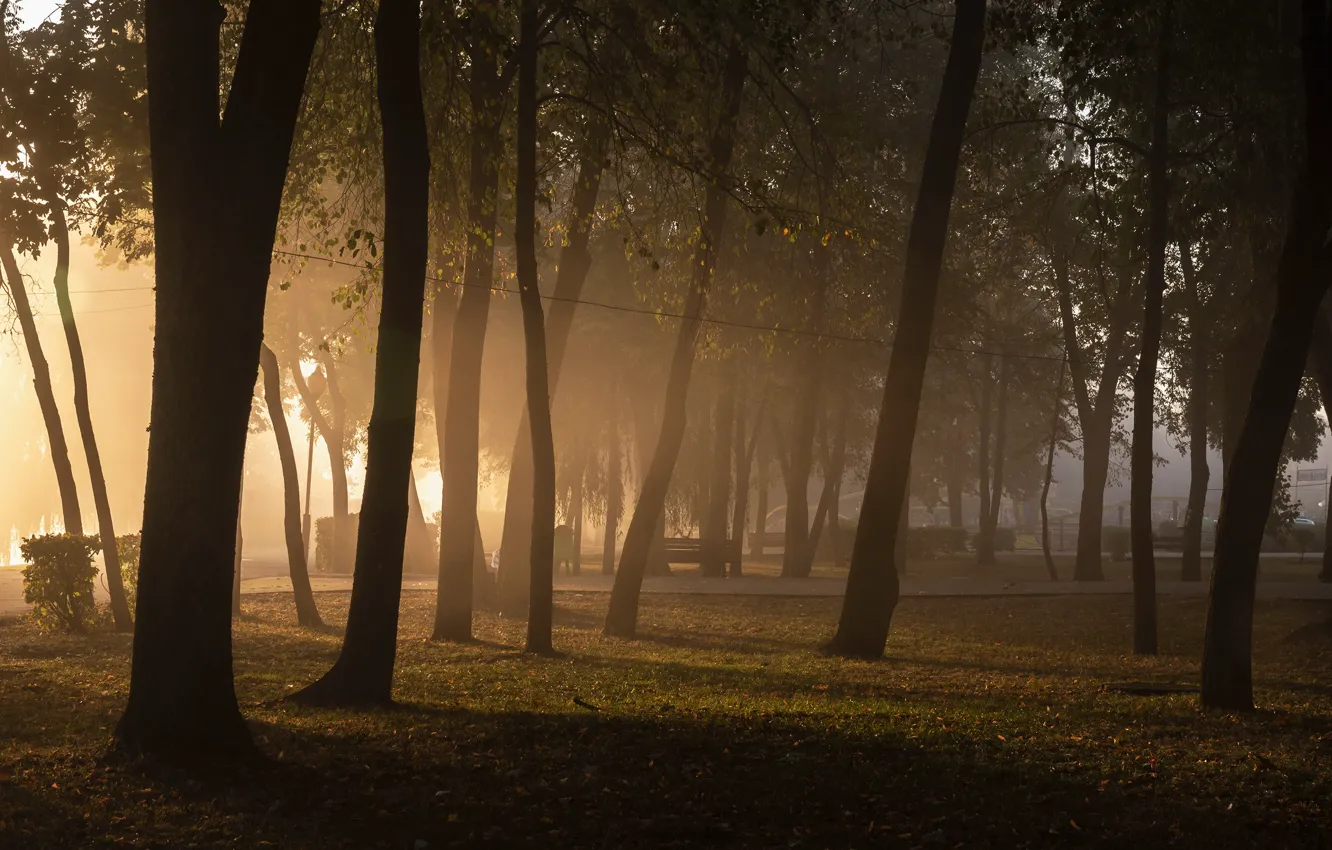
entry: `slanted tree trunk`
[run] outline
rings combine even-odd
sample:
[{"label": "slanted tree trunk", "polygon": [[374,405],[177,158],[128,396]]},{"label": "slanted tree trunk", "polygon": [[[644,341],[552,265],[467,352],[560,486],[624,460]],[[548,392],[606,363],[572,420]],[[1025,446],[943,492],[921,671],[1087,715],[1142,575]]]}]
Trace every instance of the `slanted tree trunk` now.
[{"label": "slanted tree trunk", "polygon": [[405,565],[409,572],[426,572],[436,564],[435,549],[424,514],[413,470],[409,474],[408,499],[409,510],[406,549]]},{"label": "slanted tree trunk", "polygon": [[[866,484],[862,517],[899,517],[907,503],[912,449],[931,337],[950,210],[964,130],[981,59],[984,33],[985,0],[957,0],[951,46],[925,157],[923,171],[906,250],[902,298],[877,432]],[[860,522],[858,527],[838,630],[828,649],[849,656],[881,658],[899,591],[897,544],[905,531],[892,522]]]},{"label": "slanted tree trunk", "polygon": [[324,361],[327,381],[329,387],[330,407],[335,413],[332,422],[325,416],[301,371],[299,360],[293,359],[289,366],[303,406],[325,444],[329,457],[332,486],[333,520],[330,559],[331,569],[335,572],[345,571],[348,565],[346,555],[352,549],[350,537],[349,493],[343,437],[344,433],[340,401],[334,402],[333,384],[335,372],[327,367],[333,364],[331,352]]},{"label": "slanted tree trunk", "polygon": [[836,520],[838,508],[838,493],[844,469],[846,449],[846,434],[849,416],[850,402],[849,393],[843,390],[837,425],[825,458],[823,471],[824,481],[811,528],[808,550],[808,565],[803,569],[806,577],[812,570],[814,557],[826,528],[831,527],[834,537],[832,545],[835,553]]},{"label": "slanted tree trunk", "polygon": [[1049,442],[1047,452],[1040,502],[1043,558],[1051,581],[1058,581],[1058,574],[1051,549],[1048,509],[1048,497],[1052,482],[1053,462],[1058,443],[1060,422],[1062,411],[1062,395],[1064,378],[1068,363],[1066,357],[1061,365],[1055,393]]},{"label": "slanted tree trunk", "polygon": [[127,632],[132,631],[132,618],[122,579],[114,524],[99,450],[91,417],[86,366],[69,292],[70,239],[63,203],[54,195],[51,204],[51,236],[57,247],[54,287],[70,356],[74,389],[74,405],[90,476],[98,522],[98,528],[104,559],[110,604],[116,631]]},{"label": "slanted tree trunk", "polygon": [[610,408],[607,423],[607,484],[605,533],[603,547],[602,575],[613,575],[615,570],[616,541],[618,536],[618,525],[622,508],[622,495],[621,444],[617,414],[618,407],[615,403],[615,389],[612,384],[610,396]]},{"label": "slanted tree trunk", "polygon": [[367,429],[367,458],[352,592],[342,650],[333,667],[323,677],[294,696],[307,704],[344,707],[391,704],[403,559],[408,513],[407,495],[413,451],[428,243],[430,161],[420,79],[420,7],[416,0],[380,0],[374,28],[378,101],[383,131],[384,223],[382,291],[372,412]]},{"label": "slanted tree trunk", "polygon": [[[552,395],[557,388],[574,317],[575,308],[591,265],[589,243],[610,136],[608,124],[594,118],[585,142],[574,187],[567,226],[567,241],[561,250],[547,328],[549,347],[546,357]],[[525,405],[519,424],[507,488],[502,543],[503,556],[513,569],[505,571],[500,590],[501,609],[507,613],[520,614],[527,610],[529,578],[524,567],[530,561],[533,478],[529,413]]]},{"label": "slanted tree trunk", "polygon": [[1328,32],[1327,10],[1322,2],[1308,0],[1303,5],[1301,50],[1304,80],[1305,130],[1304,159],[1293,183],[1293,195],[1277,276],[1276,306],[1250,396],[1249,407],[1229,464],[1217,532],[1202,661],[1201,700],[1203,707],[1244,712],[1253,708],[1252,673],[1253,614],[1260,547],[1281,463],[1281,451],[1298,394],[1318,310],[1332,280],[1327,235],[1332,216],[1332,161],[1324,154],[1332,144],[1332,36]]},{"label": "slanted tree trunk", "polygon": [[716,401],[713,425],[713,447],[709,496],[706,519],[700,541],[700,574],[711,577],[725,577],[728,557],[728,516],[730,505],[732,467],[732,443],[734,436],[736,379],[734,365],[727,365],[727,376],[722,380]]},{"label": "slanted tree trunk", "polygon": [[1201,582],[1202,535],[1210,473],[1207,456],[1208,444],[1207,426],[1210,353],[1204,326],[1203,308],[1189,245],[1181,240],[1179,247],[1181,262],[1189,302],[1189,397],[1187,411],[1189,438],[1190,483],[1181,560],[1181,581]]},{"label": "slanted tree trunk", "polygon": [[[500,156],[499,133],[507,80],[497,76],[499,40],[486,14],[473,16],[468,50],[471,76],[469,90],[473,120],[470,143],[470,169],[467,209],[467,253],[464,266],[463,289],[452,328],[447,387],[447,403],[443,408],[442,462],[443,485],[437,602],[433,638],[437,640],[471,641],[474,586],[475,532],[477,505],[481,371],[493,279]],[[505,564],[511,568],[514,562],[511,553],[502,552]]]},{"label": "slanted tree trunk", "polygon": [[[725,232],[728,200],[725,187],[715,180],[707,189],[704,213],[692,261],[693,275],[669,371],[661,430],[652,459],[643,479],[638,502],[628,530],[612,592],[605,628],[606,635],[630,638],[635,635],[641,582],[647,569],[654,527],[664,520],[665,500],[686,427],[686,404],[697,339],[722,237]],[[721,113],[709,144],[709,164],[714,174],[726,174],[729,170],[748,62],[739,34],[733,35],[723,71]]]},{"label": "slanted tree trunk", "polygon": [[[526,399],[529,412],[533,476],[530,566],[530,603],[525,650],[530,653],[552,654],[553,572],[556,483],[545,322],[538,283],[536,248],[536,200],[537,68],[540,38],[537,0],[522,0],[520,7],[520,38],[518,46],[517,143],[517,168],[515,192],[515,232],[517,273],[523,319],[526,360]],[[581,489],[581,479],[574,487]]]},{"label": "slanted tree trunk", "polygon": [[[634,405],[636,464],[635,476],[640,490],[646,473],[650,466],[660,432],[659,423],[653,423],[653,414],[646,403],[640,401]],[[664,549],[665,525],[664,514],[658,518],[650,537],[646,575],[654,576],[671,576],[671,569],[666,559]]]},{"label": "slanted tree trunk", "polygon": [[260,356],[260,362],[263,378],[265,400],[277,446],[282,471],[284,512],[283,525],[295,605],[299,624],[307,628],[317,628],[323,625],[314,599],[306,561],[304,544],[301,528],[299,473],[282,402],[281,376],[276,354],[266,345],[262,345]]},{"label": "slanted tree trunk", "polygon": [[1153,548],[1152,491],[1154,472],[1155,391],[1159,357],[1165,278],[1165,256],[1168,238],[1168,145],[1167,134],[1169,85],[1168,77],[1172,23],[1171,5],[1167,2],[1160,14],[1155,77],[1155,98],[1152,117],[1152,141],[1149,153],[1149,207],[1148,250],[1144,315],[1140,337],[1141,346],[1134,382],[1134,414],[1131,465],[1130,530],[1134,595],[1134,650],[1136,654],[1153,655],[1157,653],[1156,572]]},{"label": "slanted tree trunk", "polygon": [[0,253],[0,257],[33,371],[33,381],[47,433],[48,448],[55,471],[66,532],[82,534],[81,516],[76,485],[59,410],[55,398],[48,364],[44,355],[24,281],[11,248],[4,248]]},{"label": "slanted tree trunk", "polygon": [[120,747],[176,761],[235,759],[255,752],[239,710],[234,690],[228,592],[235,572],[235,540],[246,435],[257,373],[271,255],[294,130],[320,20],[319,0],[254,0],[248,5],[224,112],[221,105],[220,4],[147,0],[144,9],[154,221],[154,263],[156,287],[154,367],[135,637],[127,707],[115,731]]},{"label": "slanted tree trunk", "polygon": [[241,591],[243,552],[243,474],[242,472],[241,497],[238,506],[235,527],[235,552],[233,562],[233,570],[231,600],[231,614],[233,619],[241,616]]},{"label": "slanted tree trunk", "polygon": [[[1332,423],[1332,301],[1325,299],[1319,311],[1311,341],[1308,370],[1316,380],[1325,414]],[[1332,582],[1332,536],[1325,533],[1325,544],[1321,567],[1318,579],[1323,582]]]}]

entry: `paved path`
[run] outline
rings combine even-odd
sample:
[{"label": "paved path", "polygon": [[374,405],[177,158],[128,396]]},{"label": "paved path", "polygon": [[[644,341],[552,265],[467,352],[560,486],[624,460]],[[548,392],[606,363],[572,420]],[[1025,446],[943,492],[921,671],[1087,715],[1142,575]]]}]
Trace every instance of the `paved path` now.
[{"label": "paved path", "polygon": [[[1132,593],[1130,581],[1078,582],[1006,582],[996,579],[943,578],[906,576],[902,583],[902,597],[1056,596],[1061,595],[1119,595]],[[844,594],[845,580],[828,578],[795,579],[754,576],[738,579],[718,579],[686,575],[666,578],[647,578],[642,588],[645,593],[838,597]],[[246,561],[242,570],[242,593],[291,592],[291,585],[285,574],[285,565],[274,561]],[[1258,583],[1259,599],[1332,600],[1332,585],[1311,581],[1275,581]],[[0,566],[0,616],[14,615],[28,610],[22,596],[21,568]],[[554,583],[557,590],[608,593],[613,579],[599,574],[585,573],[577,577],[559,576]],[[1206,582],[1159,581],[1158,592],[1161,596],[1202,597],[1208,592]],[[351,589],[351,576],[314,574],[311,581],[315,591],[346,591]],[[405,589],[434,590],[435,579],[409,576],[403,583]],[[99,582],[98,596],[105,596]]]}]

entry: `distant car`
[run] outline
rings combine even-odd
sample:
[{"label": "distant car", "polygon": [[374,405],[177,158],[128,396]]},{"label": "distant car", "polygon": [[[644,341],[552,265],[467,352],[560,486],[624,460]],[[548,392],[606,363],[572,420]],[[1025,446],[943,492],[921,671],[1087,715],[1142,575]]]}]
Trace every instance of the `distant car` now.
[{"label": "distant car", "polygon": [[1294,518],[1292,524],[1298,526],[1313,527],[1317,525],[1316,521],[1310,518],[1302,516]]},{"label": "distant car", "polygon": [[492,553],[489,563],[488,570],[493,577],[497,576],[499,568],[501,550],[497,547]]}]

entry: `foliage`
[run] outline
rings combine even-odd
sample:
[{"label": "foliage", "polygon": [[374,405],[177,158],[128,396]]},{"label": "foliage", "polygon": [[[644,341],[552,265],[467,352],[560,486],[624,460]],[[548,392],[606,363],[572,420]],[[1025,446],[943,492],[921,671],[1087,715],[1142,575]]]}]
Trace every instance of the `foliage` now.
[{"label": "foliage", "polygon": [[101,550],[98,536],[66,533],[29,537],[22,540],[21,551],[27,565],[23,571],[24,598],[33,608],[35,617],[44,629],[63,629],[81,633],[86,631],[95,618],[94,581],[99,571],[92,559]]},{"label": "foliage", "polygon": [[130,612],[136,611],[138,578],[141,547],[141,533],[131,533],[116,536],[122,580]]},{"label": "foliage", "polygon": [[[313,566],[316,571],[327,572],[332,568],[333,560],[334,516],[315,518],[315,556]],[[351,513],[347,519],[347,531],[343,544],[353,556],[355,552],[359,527],[359,513]],[[352,563],[355,557],[350,557],[344,563]]]},{"label": "foliage", "polygon": [[969,535],[966,529],[947,526],[921,526],[909,528],[907,540],[907,553],[910,558],[932,559],[942,554],[954,554],[966,551]]},{"label": "foliage", "polygon": [[1109,550],[1111,561],[1118,562],[1127,560],[1130,546],[1130,533],[1128,528],[1124,526],[1104,526],[1102,533],[1102,544]]}]

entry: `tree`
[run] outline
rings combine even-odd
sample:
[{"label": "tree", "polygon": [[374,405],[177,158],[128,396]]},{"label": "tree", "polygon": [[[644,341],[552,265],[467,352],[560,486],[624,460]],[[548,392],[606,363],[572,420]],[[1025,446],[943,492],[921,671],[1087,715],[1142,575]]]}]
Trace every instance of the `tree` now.
[{"label": "tree", "polygon": [[378,72],[377,91],[382,126],[385,219],[381,308],[375,366],[374,404],[368,428],[366,477],[360,519],[352,594],[343,646],[335,665],[320,679],[294,696],[298,701],[327,706],[371,706],[391,703],[396,643],[414,436],[428,246],[430,160],[420,77],[420,5],[414,0],[381,0],[375,22],[375,53]]},{"label": "tree", "polygon": [[69,533],[82,534],[82,527],[78,495],[62,423],[51,380],[49,367],[42,348],[26,286],[12,249],[0,246],[0,262],[3,266],[7,287],[11,296],[33,372],[33,382],[46,429],[49,449],[57,480],[65,528]]},{"label": "tree", "polygon": [[[481,370],[494,266],[500,159],[499,140],[505,98],[512,68],[499,69],[501,40],[486,4],[475,4],[467,18],[470,73],[469,92],[471,109],[470,170],[467,192],[467,236],[462,290],[452,328],[441,455],[443,486],[438,594],[433,637],[437,640],[469,641],[471,637],[478,472],[478,440]],[[435,375],[442,375],[444,364],[437,363]]]},{"label": "tree", "polygon": [[1301,61],[1303,81],[1304,143],[1277,271],[1276,307],[1249,397],[1248,408],[1229,466],[1218,525],[1202,664],[1201,703],[1208,708],[1245,711],[1253,708],[1252,673],[1252,627],[1259,553],[1278,477],[1282,448],[1299,392],[1318,309],[1331,281],[1326,235],[1332,223],[1332,162],[1323,154],[1332,144],[1332,40],[1325,4],[1319,0],[1304,0],[1302,7]]},{"label": "tree", "polygon": [[320,21],[318,0],[253,0],[248,7],[224,112],[220,99],[222,6],[203,0],[146,0],[145,14],[156,287],[156,329],[149,447],[134,644],[128,703],[115,733],[121,747],[173,759],[238,757],[254,751],[238,708],[233,685],[229,602],[245,440],[258,363],[271,254],[296,118]]},{"label": "tree", "polygon": [[276,439],[282,471],[284,506],[283,526],[298,623],[308,629],[323,626],[313,595],[306,560],[306,551],[301,521],[299,474],[282,401],[283,396],[281,374],[276,354],[265,344],[261,349],[260,360],[265,396],[270,422]]},{"label": "tree", "polygon": [[[907,496],[911,454],[930,344],[951,204],[964,130],[978,73],[984,40],[985,0],[957,0],[951,46],[930,134],[906,254],[901,304],[862,508],[862,516],[895,517],[902,513]],[[898,568],[895,550],[902,530],[894,522],[860,522],[858,527],[839,626],[828,648],[835,653],[859,657],[881,657],[899,592]]]},{"label": "tree", "polygon": [[1153,656],[1157,650],[1156,599],[1156,572],[1153,549],[1152,494],[1157,371],[1160,354],[1163,301],[1166,284],[1166,253],[1168,238],[1169,147],[1167,138],[1170,94],[1169,72],[1173,10],[1168,2],[1160,13],[1156,63],[1151,146],[1148,153],[1149,183],[1147,265],[1144,314],[1140,339],[1141,348],[1134,380],[1134,413],[1131,470],[1130,526],[1134,596],[1134,652]]},{"label": "tree", "polygon": [[[641,583],[647,569],[653,534],[663,514],[668,489],[686,427],[686,403],[696,346],[727,215],[727,198],[724,187],[715,181],[707,189],[704,209],[692,262],[693,274],[670,365],[661,429],[649,465],[641,483],[639,497],[628,529],[612,591],[604,632],[609,636],[634,637]],[[745,45],[738,31],[732,34],[722,73],[722,106],[709,143],[710,166],[714,175],[726,175],[732,155],[748,62]]]}]

